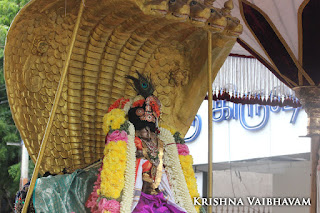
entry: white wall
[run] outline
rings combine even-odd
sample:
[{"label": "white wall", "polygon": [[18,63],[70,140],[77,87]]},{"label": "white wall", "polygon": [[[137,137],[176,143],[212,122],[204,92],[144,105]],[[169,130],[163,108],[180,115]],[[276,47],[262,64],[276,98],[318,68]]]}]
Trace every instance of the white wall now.
[{"label": "white wall", "polygon": [[[307,135],[307,116],[303,108],[298,115],[297,120],[295,124],[291,124],[290,121],[292,115],[292,111],[285,112],[281,111],[277,113],[270,112],[269,120],[263,129],[256,131],[249,131],[243,128],[238,120],[232,119],[228,121],[216,122],[213,123],[213,162],[221,162],[247,159],[291,154],[309,152],[310,150],[310,139],[298,137]],[[207,130],[208,126],[207,113],[207,101],[204,101],[199,109],[198,114],[202,119],[202,130],[198,138],[194,141],[188,144],[190,151],[194,158],[194,164],[207,164],[208,153],[207,146],[207,139],[208,135]],[[249,124],[260,123],[261,117],[255,116],[252,118],[246,118]],[[186,136],[192,134],[192,126]]]}]

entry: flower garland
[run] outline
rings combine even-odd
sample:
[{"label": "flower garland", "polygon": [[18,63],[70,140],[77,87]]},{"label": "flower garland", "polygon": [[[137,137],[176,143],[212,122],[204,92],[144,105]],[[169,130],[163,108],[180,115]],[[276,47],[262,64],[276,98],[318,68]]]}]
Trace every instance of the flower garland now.
[{"label": "flower garland", "polygon": [[[180,162],[182,169],[187,185],[191,199],[192,202],[194,197],[198,197],[200,196],[197,189],[197,185],[195,176],[194,171],[192,167],[193,163],[193,159],[191,155],[179,155]],[[199,211],[200,213],[200,207],[202,206],[197,205],[195,207],[198,213]]]},{"label": "flower garland", "polygon": [[135,176],[135,171],[136,163],[135,165],[136,155],[136,148],[134,140],[135,140],[135,130],[133,124],[129,122],[129,126],[128,131],[129,131],[127,148],[127,166],[125,172],[125,183],[123,191],[122,199],[120,208],[120,212],[122,213],[126,213],[131,212],[131,208],[134,194]]},{"label": "flower garland", "polygon": [[107,198],[111,198],[116,199],[120,197],[120,194],[124,186],[124,174],[126,166],[127,158],[126,159],[127,146],[126,142],[121,140],[117,141],[111,141],[105,146],[103,163],[102,167],[101,176],[101,181],[100,190],[96,191],[101,195]]},{"label": "flower garland", "polygon": [[[197,185],[195,176],[194,171],[192,166],[193,164],[193,159],[189,152],[189,149],[187,145],[183,143],[184,144],[179,143],[183,140],[179,135],[180,133],[177,134],[177,132],[173,135],[177,135],[177,137],[174,137],[175,139],[178,151],[180,162],[184,176],[186,181],[190,196],[192,202],[194,197],[198,197],[200,196],[197,189]],[[201,205],[196,205],[195,207],[198,213],[200,212]]]},{"label": "flower garland", "polygon": [[[189,153],[189,149],[187,145],[185,143],[183,138],[181,138],[181,134],[174,129],[170,127],[166,126],[165,130],[166,129],[169,130],[172,135],[174,139],[176,144],[180,162],[181,166],[187,186],[191,200],[192,203],[193,201],[193,197],[198,197],[200,196],[197,189],[197,185],[195,175],[192,167],[193,163],[193,159],[191,155]],[[195,206],[197,212],[199,213],[200,211],[201,206]]]},{"label": "flower garland", "polygon": [[182,207],[189,213],[196,213],[197,211],[191,201],[190,196],[186,193],[188,189],[184,175],[180,164],[176,164],[179,162],[179,158],[177,148],[175,145],[175,141],[170,131],[164,128],[160,128],[160,132],[159,139],[163,141],[165,146],[164,157],[164,161],[171,185],[173,194],[175,199],[175,202]]},{"label": "flower garland", "polygon": [[187,145],[185,144],[176,144],[177,146],[179,156],[182,155],[184,156],[189,155],[189,149]]},{"label": "flower garland", "polygon": [[[86,203],[86,207],[90,208],[91,212],[96,213],[120,213],[121,206],[117,199],[119,199],[125,187],[129,188],[125,182],[131,182],[127,180],[128,176],[127,169],[130,167],[132,159],[132,144],[134,144],[134,136],[132,140],[133,131],[132,130],[132,124],[125,119],[125,112],[121,109],[116,108],[119,107],[124,107],[127,101],[126,102],[120,101],[116,101],[117,104],[113,104],[111,107],[112,109],[104,116],[103,121],[104,121],[103,128],[104,132],[107,134],[103,162],[99,170],[100,172],[97,176],[97,180],[94,184],[94,190],[90,195]],[[131,134],[128,137],[127,131]],[[135,155],[135,150],[133,150],[133,155]],[[133,195],[133,188],[132,190],[132,197]]]},{"label": "flower garland", "polygon": [[124,111],[126,115],[127,115],[131,107],[133,100],[131,99],[129,99],[128,103],[127,101],[123,108]]},{"label": "flower garland", "polygon": [[155,112],[157,117],[159,117],[161,113],[160,111],[160,107],[157,103],[157,102],[153,100],[151,101],[150,102],[150,106],[151,106],[153,111]]},{"label": "flower garland", "polygon": [[135,101],[132,105],[133,109],[135,107],[142,107],[145,102],[145,100],[143,99],[141,100]]},{"label": "flower garland", "polygon": [[[161,113],[160,108],[160,107],[156,101],[152,100],[151,100],[149,104],[151,106],[152,110],[152,111],[156,113],[156,117],[159,117]],[[135,98],[132,105],[133,108],[138,107],[142,107],[146,102],[146,101],[142,96],[138,96],[138,98]]]},{"label": "flower garland", "polygon": [[175,129],[165,124],[159,123],[159,125],[160,127],[170,131],[171,134],[174,135],[176,131]]},{"label": "flower garland", "polygon": [[104,115],[103,120],[103,127],[102,127],[105,134],[107,134],[110,132],[108,131],[119,129],[121,125],[125,123],[126,119],[125,118],[125,112],[121,109],[114,109]]},{"label": "flower garland", "polygon": [[123,109],[127,102],[129,102],[129,99],[121,98],[119,99],[112,104],[108,109],[108,112],[112,111],[114,109],[119,108]]}]

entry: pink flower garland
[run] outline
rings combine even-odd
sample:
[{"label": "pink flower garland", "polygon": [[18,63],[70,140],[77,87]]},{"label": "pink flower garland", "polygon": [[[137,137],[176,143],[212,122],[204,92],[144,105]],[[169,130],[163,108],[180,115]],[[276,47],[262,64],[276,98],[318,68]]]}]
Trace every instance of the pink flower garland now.
[{"label": "pink flower garland", "polygon": [[92,213],[103,213],[104,211],[108,211],[112,213],[120,213],[120,204],[118,201],[114,200],[109,200],[105,198],[100,199],[99,203],[97,203],[99,196],[97,192],[100,188],[101,181],[101,177],[100,175],[102,168],[103,164],[99,170],[98,169],[99,172],[97,176],[97,179],[94,184],[93,190],[88,199],[85,205],[88,209],[89,207]]},{"label": "pink flower garland", "polygon": [[120,141],[118,140],[125,141],[127,144],[128,142],[128,137],[126,131],[122,131],[116,130],[114,131],[110,134],[107,135],[106,141],[106,145],[111,141]]},{"label": "pink flower garland", "polygon": [[[103,167],[103,163],[99,170],[99,172],[97,176],[97,179],[94,184],[93,190],[88,199],[85,205],[86,207],[90,209],[92,213],[102,213],[106,211],[113,213],[120,213],[120,204],[118,201],[114,200],[109,200],[103,197],[100,197],[97,192],[100,188],[101,182],[101,177],[100,175]],[[126,132],[127,131],[122,131],[116,130],[106,136],[106,146],[109,142],[114,141],[123,141],[128,142],[128,136]],[[98,199],[100,201],[97,203]]]},{"label": "pink flower garland", "polygon": [[178,154],[181,155],[185,155],[183,156],[189,155],[189,150],[187,145],[185,144],[177,144]]},{"label": "pink flower garland", "polygon": [[102,171],[102,167],[101,167],[97,176],[97,179],[94,184],[93,190],[88,199],[85,205],[88,208],[90,208],[92,213],[101,213],[98,210],[96,201],[99,197],[98,193],[97,195],[97,190],[100,189],[101,180],[100,173],[101,169]]},{"label": "pink flower garland", "polygon": [[107,200],[106,198],[102,198],[99,202],[98,207],[98,211],[101,212],[108,211],[112,213],[119,213],[120,211],[120,203],[118,201],[114,200]]}]

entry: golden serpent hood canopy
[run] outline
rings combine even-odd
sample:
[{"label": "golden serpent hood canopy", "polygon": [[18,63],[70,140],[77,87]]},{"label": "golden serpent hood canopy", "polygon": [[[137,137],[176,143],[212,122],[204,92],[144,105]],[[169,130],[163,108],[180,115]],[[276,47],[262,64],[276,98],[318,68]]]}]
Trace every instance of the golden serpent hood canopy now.
[{"label": "golden serpent hood canopy", "polygon": [[[92,0],[88,1],[72,0],[33,0],[20,11],[11,25],[7,38],[5,50],[5,77],[9,101],[14,119],[31,157],[35,162],[48,120],[63,68],[68,70],[45,151],[45,155],[40,168],[41,172],[60,173],[65,169],[68,173],[86,166],[103,157],[104,141],[105,136],[102,130],[102,118],[110,104],[119,98],[135,96],[135,92],[129,85],[125,75],[134,74],[136,70],[146,74],[152,73],[152,81],[155,86],[155,94],[162,103],[162,121],[185,134],[207,92],[207,86],[203,82],[206,78],[207,44],[206,31],[213,31],[213,71],[215,75],[229,53],[236,39],[232,30],[239,31],[239,27],[229,27],[225,17],[231,14],[223,15],[217,10],[211,10],[212,4],[195,1],[178,0],[174,1],[154,0]],[[80,4],[84,4],[83,14],[79,14]],[[78,28],[73,46],[72,34]],[[80,24],[76,25],[77,16],[80,16]],[[230,6],[223,9],[230,10]]]}]

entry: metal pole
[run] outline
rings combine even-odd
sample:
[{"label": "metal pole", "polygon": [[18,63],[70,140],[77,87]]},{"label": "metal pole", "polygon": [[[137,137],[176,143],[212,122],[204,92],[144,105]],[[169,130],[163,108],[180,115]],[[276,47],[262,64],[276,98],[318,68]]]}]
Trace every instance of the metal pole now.
[{"label": "metal pole", "polygon": [[[213,156],[212,134],[212,97],[213,99],[212,86],[213,81],[212,78],[212,34],[209,30],[207,33],[208,37],[208,194],[207,198],[212,198],[213,196],[212,190],[213,178],[212,170],[213,170],[212,166]],[[208,207],[208,213],[212,213],[212,207],[210,204]]]},{"label": "metal pole", "polygon": [[79,27],[84,7],[84,1],[80,1],[80,7],[77,19],[71,40],[71,42],[68,54],[65,65],[64,65],[62,73],[57,90],[53,104],[48,122],[46,127],[42,141],[35,166],[30,184],[30,185],[22,211],[22,213],[27,213],[28,206],[33,192],[36,180],[38,176],[39,170],[44,153],[48,139],[49,135],[51,129],[58,104],[62,91],[62,90],[69,65],[70,60],[75,41],[76,37]]},{"label": "metal pole", "polygon": [[22,188],[28,181],[28,167],[29,159],[29,155],[25,146],[22,140],[21,144],[22,142],[22,148],[21,146],[22,151],[21,164],[21,170],[20,185],[20,189],[22,189]]}]

